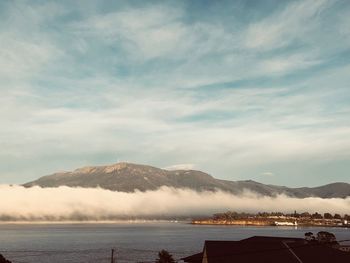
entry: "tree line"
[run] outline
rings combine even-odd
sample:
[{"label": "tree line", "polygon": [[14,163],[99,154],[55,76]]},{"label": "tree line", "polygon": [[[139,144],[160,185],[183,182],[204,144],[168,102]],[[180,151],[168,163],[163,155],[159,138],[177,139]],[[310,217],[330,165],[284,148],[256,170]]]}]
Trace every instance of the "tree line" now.
[{"label": "tree line", "polygon": [[317,212],[313,213],[306,212],[298,213],[295,210],[294,213],[271,212],[248,213],[243,212],[227,211],[228,212],[221,213],[217,213],[213,215],[213,219],[216,220],[236,220],[250,218],[257,218],[280,217],[284,217],[282,216],[288,217],[314,219],[329,219],[346,220],[350,220],[350,215],[347,214],[343,215],[343,216],[337,213],[333,214],[327,212],[322,214]]}]

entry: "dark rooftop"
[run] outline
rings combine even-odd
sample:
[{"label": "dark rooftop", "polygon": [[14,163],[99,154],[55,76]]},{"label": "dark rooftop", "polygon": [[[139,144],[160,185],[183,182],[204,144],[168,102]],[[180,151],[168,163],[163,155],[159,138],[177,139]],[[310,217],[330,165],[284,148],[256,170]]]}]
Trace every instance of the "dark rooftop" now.
[{"label": "dark rooftop", "polygon": [[186,262],[193,263],[203,262],[214,263],[243,262],[259,262],[278,263],[282,262],[287,263],[311,263],[315,262],[320,263],[337,262],[341,263],[350,262],[350,253],[344,252],[321,243],[316,242],[312,243],[308,243],[303,239],[299,238],[277,237],[256,236],[238,241],[205,241],[203,252],[182,259]]}]

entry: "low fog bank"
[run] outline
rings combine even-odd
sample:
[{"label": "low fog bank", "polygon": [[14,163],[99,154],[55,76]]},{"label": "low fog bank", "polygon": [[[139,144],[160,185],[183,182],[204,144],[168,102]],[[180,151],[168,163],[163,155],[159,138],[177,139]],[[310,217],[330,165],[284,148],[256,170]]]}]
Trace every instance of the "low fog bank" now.
[{"label": "low fog bank", "polygon": [[153,191],[128,193],[111,191],[97,188],[73,188],[69,187],[47,188],[34,187],[28,188],[18,186],[0,185],[0,221],[48,221],[95,220],[142,219],[179,218],[210,215],[214,213],[232,210],[239,212],[271,212],[276,211],[290,213],[295,211],[302,212],[307,211],[312,213],[316,212],[323,213],[327,212],[344,214],[350,212],[350,197],[345,199],[335,198],[330,199],[314,198],[306,198],[302,199],[279,195],[275,197],[263,197],[248,191],[239,196],[220,191],[214,192],[198,192],[187,189],[177,189],[166,187]]}]

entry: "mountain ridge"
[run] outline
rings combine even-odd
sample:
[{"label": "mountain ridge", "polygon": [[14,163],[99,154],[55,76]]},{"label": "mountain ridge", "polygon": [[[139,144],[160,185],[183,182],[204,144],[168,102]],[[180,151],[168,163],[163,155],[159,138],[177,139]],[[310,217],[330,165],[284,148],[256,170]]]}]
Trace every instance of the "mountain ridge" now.
[{"label": "mountain ridge", "polygon": [[178,188],[187,188],[198,191],[213,191],[220,190],[236,194],[241,194],[245,191],[250,191],[265,196],[274,196],[278,194],[284,194],[289,196],[301,198],[310,197],[333,198],[345,198],[350,195],[350,184],[341,182],[333,183],[316,187],[304,187],[292,188],[283,186],[264,184],[251,180],[233,181],[218,179],[204,172],[195,170],[167,170],[147,165],[121,162],[112,165],[96,166],[87,166],[76,169],[70,172],[59,172],[41,177],[36,180],[23,184],[26,187],[38,186],[45,187],[54,187],[63,186],[93,188],[98,187],[114,191],[126,192],[154,190],[158,189],[163,186]]}]

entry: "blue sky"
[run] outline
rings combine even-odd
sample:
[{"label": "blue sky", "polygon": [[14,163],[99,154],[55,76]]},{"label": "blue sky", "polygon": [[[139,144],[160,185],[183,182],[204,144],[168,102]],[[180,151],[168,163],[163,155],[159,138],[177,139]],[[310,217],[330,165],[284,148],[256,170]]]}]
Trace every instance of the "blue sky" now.
[{"label": "blue sky", "polygon": [[218,178],[237,180],[253,179],[262,182],[292,186],[317,185],[337,181],[349,182],[350,152],[350,1],[72,1],[3,1],[0,6],[0,183],[22,183],[59,170],[68,170],[87,165],[101,165],[124,161],[149,164],[159,167],[185,167],[206,171]]}]

